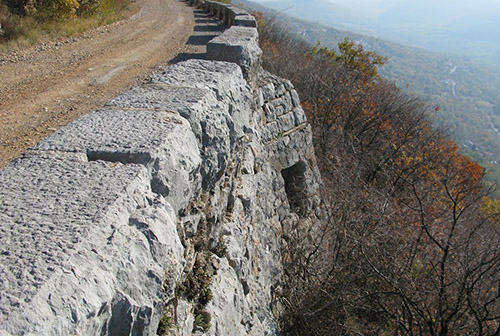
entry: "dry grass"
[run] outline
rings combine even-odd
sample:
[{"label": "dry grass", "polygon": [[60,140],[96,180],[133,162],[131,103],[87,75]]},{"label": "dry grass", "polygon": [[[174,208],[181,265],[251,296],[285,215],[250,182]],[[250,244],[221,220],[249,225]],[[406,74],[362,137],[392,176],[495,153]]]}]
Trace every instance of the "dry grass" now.
[{"label": "dry grass", "polygon": [[0,37],[0,53],[23,49],[40,43],[58,40],[77,35],[98,27],[113,23],[130,17],[139,11],[140,7],[137,3],[133,2],[116,11],[111,10],[91,16],[77,17],[62,21],[54,21],[40,22],[31,16],[20,17],[11,14],[0,8],[0,21],[4,30],[3,34]]}]

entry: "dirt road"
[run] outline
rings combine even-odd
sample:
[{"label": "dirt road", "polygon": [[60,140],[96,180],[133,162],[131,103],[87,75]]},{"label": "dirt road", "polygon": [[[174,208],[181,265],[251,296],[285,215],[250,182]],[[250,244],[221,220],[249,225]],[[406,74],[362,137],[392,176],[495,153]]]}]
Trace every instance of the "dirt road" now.
[{"label": "dirt road", "polygon": [[141,10],[131,18],[64,41],[49,43],[15,53],[0,55],[0,168],[27,149],[62,126],[84,114],[94,111],[106,101],[119,93],[140,82],[160,65],[164,64],[177,55],[197,51],[195,46],[185,45],[193,30],[194,24],[193,9],[182,0],[138,0]]}]

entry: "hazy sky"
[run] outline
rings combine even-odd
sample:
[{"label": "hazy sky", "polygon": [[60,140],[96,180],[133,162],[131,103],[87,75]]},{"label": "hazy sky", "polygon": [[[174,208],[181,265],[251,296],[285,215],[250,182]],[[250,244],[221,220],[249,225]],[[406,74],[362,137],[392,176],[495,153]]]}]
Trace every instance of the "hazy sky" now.
[{"label": "hazy sky", "polygon": [[495,63],[500,63],[500,19],[500,0],[249,0],[266,4],[278,10],[283,10],[287,14],[338,28],[399,42],[406,45],[426,48],[432,50],[472,55],[486,59],[494,59]]},{"label": "hazy sky", "polygon": [[[327,0],[327,1],[341,5],[348,8],[369,8],[388,7],[400,3],[411,3],[416,0],[351,0]],[[476,1],[466,0],[434,0],[431,2],[447,2],[455,5],[459,7],[471,7],[476,5]],[[258,3],[267,2],[279,1],[281,0],[250,0]],[[500,0],[485,0],[481,2],[488,3],[496,3],[500,4]]]},{"label": "hazy sky", "polygon": [[[431,11],[436,8],[440,15],[447,16],[452,15],[456,16],[469,17],[493,10],[497,13],[500,7],[500,0],[413,0],[324,0],[341,6],[363,16],[372,17],[382,14],[394,7],[403,8],[407,6],[412,7],[425,8]],[[250,0],[257,2],[272,2],[279,1],[283,3],[288,2],[292,3],[298,0]]]}]

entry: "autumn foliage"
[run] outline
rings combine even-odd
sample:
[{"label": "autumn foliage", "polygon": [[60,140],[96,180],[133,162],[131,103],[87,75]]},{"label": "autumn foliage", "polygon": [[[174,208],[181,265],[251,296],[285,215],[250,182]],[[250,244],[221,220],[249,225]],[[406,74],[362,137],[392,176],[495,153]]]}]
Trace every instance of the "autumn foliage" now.
[{"label": "autumn foliage", "polygon": [[386,59],[347,39],[340,43],[336,51],[319,45],[312,47],[286,34],[286,30],[261,20],[261,43],[265,68],[292,80],[303,101],[302,105],[313,128],[316,152],[324,183],[323,193],[324,214],[318,218],[313,231],[308,223],[303,229],[285,233],[284,257],[287,275],[282,295],[281,328],[288,335],[500,335],[500,202],[488,197],[492,189],[483,183],[484,169],[458,151],[458,147],[440,130],[433,126],[432,109],[419,99],[401,91],[394,85],[380,78],[377,69],[385,63]]}]

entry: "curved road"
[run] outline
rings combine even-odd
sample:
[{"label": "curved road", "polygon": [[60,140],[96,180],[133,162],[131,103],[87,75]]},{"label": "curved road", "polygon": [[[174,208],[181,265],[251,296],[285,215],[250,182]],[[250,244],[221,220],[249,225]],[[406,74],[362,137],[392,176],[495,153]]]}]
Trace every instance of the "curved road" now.
[{"label": "curved road", "polygon": [[194,46],[186,45],[195,25],[192,7],[180,0],[139,0],[140,11],[129,19],[94,30],[81,36],[63,41],[48,43],[19,52],[14,52],[0,56],[0,168],[27,149],[62,126],[84,114],[94,111],[106,101],[130,87],[139,83],[160,65],[166,63],[178,54],[198,52]]}]

